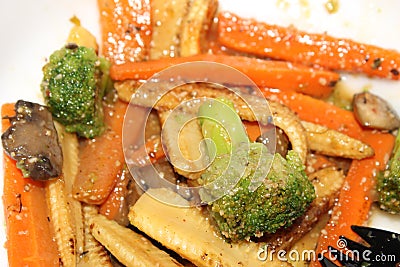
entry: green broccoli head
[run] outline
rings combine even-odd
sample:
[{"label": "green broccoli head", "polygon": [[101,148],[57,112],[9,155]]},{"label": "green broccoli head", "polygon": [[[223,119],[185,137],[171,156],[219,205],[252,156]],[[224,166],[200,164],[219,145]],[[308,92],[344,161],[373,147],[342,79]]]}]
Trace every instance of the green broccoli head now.
[{"label": "green broccoli head", "polygon": [[385,171],[379,172],[377,176],[377,183],[378,199],[380,208],[390,213],[396,214],[400,214],[400,134],[397,134],[395,146],[393,150],[393,154],[389,162],[388,167]]},{"label": "green broccoli head", "polygon": [[101,78],[102,72],[100,66],[100,61],[94,49],[75,45],[68,45],[54,52],[50,57],[49,61],[43,68],[43,80],[41,85],[41,89],[47,104],[54,118],[66,127],[67,132],[75,132],[80,136],[90,138],[101,134],[105,128],[103,119],[102,98],[104,93],[101,84]]},{"label": "green broccoli head", "polygon": [[378,175],[378,184],[377,182],[378,189],[380,208],[390,213],[395,214],[400,214],[400,175],[392,175],[389,170]]},{"label": "green broccoli head", "polygon": [[[301,161],[296,152],[290,151],[285,159],[280,154],[276,154],[272,157],[266,149],[261,149],[258,145],[251,143],[248,155],[248,160],[245,164],[246,168],[235,187],[227,194],[209,204],[211,215],[223,236],[228,240],[233,242],[254,237],[259,237],[266,233],[273,233],[282,227],[289,227],[295,219],[301,216],[306,210],[315,197],[315,190],[304,171],[304,166]],[[210,167],[207,169],[202,178],[206,184],[214,181],[218,182],[207,193],[211,195],[213,190],[218,190],[220,187],[218,183],[224,183],[222,178],[219,182],[215,178],[221,175],[221,171],[229,165],[228,161],[233,160],[227,155],[223,155],[216,158]],[[250,190],[255,174],[258,170],[261,173],[268,173],[267,176],[255,190]],[[271,166],[270,170],[262,170],[262,168],[267,168]],[[230,170],[229,173],[235,173]],[[228,179],[236,179],[232,177]]]}]

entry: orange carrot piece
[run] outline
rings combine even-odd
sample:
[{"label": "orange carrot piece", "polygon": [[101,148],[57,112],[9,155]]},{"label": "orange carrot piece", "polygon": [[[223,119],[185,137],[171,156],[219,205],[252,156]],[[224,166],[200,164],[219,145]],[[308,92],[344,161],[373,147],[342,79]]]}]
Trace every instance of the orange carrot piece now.
[{"label": "orange carrot piece", "polygon": [[329,128],[337,130],[354,138],[359,139],[363,130],[363,129],[355,118],[353,112],[345,110],[324,101],[305,95],[297,93],[263,88],[262,91],[266,98],[284,104],[294,111],[298,115],[300,119],[316,123],[327,126]]},{"label": "orange carrot piece", "polygon": [[[375,151],[375,155],[373,157],[361,160],[353,160],[351,166],[339,195],[338,204],[334,206],[330,220],[322,232],[323,234],[319,237],[316,254],[320,253],[329,258],[328,246],[332,246],[338,249],[338,239],[342,235],[354,240],[360,239],[350,228],[351,225],[363,225],[368,217],[371,205],[373,200],[371,195],[371,191],[374,186],[374,176],[378,170],[383,170],[385,166],[393,148],[395,139],[393,135],[385,133],[381,133],[369,131],[364,131],[360,139],[373,147]],[[316,267],[321,265],[317,262],[312,262],[310,266]]]},{"label": "orange carrot piece", "polygon": [[151,35],[150,0],[137,0],[133,1],[127,0],[98,0],[99,13],[100,17],[101,40],[100,53],[102,55],[111,62],[117,64],[134,61],[141,61],[147,59],[151,40]]},{"label": "orange carrot piece", "polygon": [[166,156],[165,155],[160,138],[151,138],[141,147],[134,151],[130,157],[131,158],[135,160],[139,160],[142,155],[144,154],[148,156],[150,160],[151,164],[162,158]]},{"label": "orange carrot piece", "polygon": [[306,165],[306,173],[309,174],[324,168],[331,167],[335,166],[336,165],[325,156],[320,154],[310,154],[307,156]]},{"label": "orange carrot piece", "polygon": [[[3,163],[4,169],[4,188],[3,195],[4,213],[6,225],[6,234],[7,238],[6,245],[8,256],[8,263],[10,267],[29,266],[59,266],[59,255],[56,243],[53,238],[54,231],[49,220],[49,212],[47,206],[44,187],[46,183],[35,181],[29,178],[24,178],[21,172],[16,166],[16,162],[5,154]],[[4,104],[1,111],[2,117],[14,115],[14,104]],[[8,119],[2,119],[2,130],[5,131],[10,125]]]},{"label": "orange carrot piece", "polygon": [[260,87],[267,87],[300,92],[317,97],[327,97],[332,91],[333,87],[340,77],[337,73],[329,71],[310,68],[299,64],[293,64],[288,62],[257,59],[243,56],[238,56],[203,54],[188,57],[166,58],[152,61],[140,62],[130,62],[118,65],[112,65],[110,69],[110,74],[113,80],[142,79],[147,79],[156,73],[168,67],[187,62],[200,61],[209,61],[224,64],[232,67],[244,73]]},{"label": "orange carrot piece", "polygon": [[152,138],[148,140],[147,141],[145,144],[146,152],[147,150],[150,159],[153,163],[160,159],[164,157],[165,155],[160,138]]},{"label": "orange carrot piece", "polygon": [[261,134],[261,131],[258,122],[242,121],[248,136],[251,142],[255,141]]},{"label": "orange carrot piece", "polygon": [[99,209],[99,213],[105,215],[108,219],[113,220],[117,217],[124,205],[125,198],[128,193],[127,186],[129,182],[129,180],[124,172],[121,167],[120,173],[119,171],[117,178],[117,181],[114,188],[105,201],[100,207]]},{"label": "orange carrot piece", "polygon": [[105,107],[105,121],[108,128],[104,134],[92,140],[84,140],[79,155],[80,161],[79,168],[77,177],[73,187],[73,195],[79,200],[91,204],[99,204],[103,203],[113,189],[116,182],[118,173],[124,163],[124,156],[122,146],[122,131],[124,116],[127,108],[127,104],[119,101],[112,107]]},{"label": "orange carrot piece", "polygon": [[228,12],[219,13],[218,22],[219,20],[218,31],[219,42],[227,47],[243,52],[255,54],[259,56],[300,63],[310,66],[321,66],[329,69],[349,71],[350,72],[362,72],[370,76],[374,76],[398,80],[400,77],[400,52],[393,50],[385,49],[375,46],[356,42],[349,39],[335,38],[326,34],[318,34],[301,31],[293,27],[283,27],[269,24],[251,19],[245,19]]}]

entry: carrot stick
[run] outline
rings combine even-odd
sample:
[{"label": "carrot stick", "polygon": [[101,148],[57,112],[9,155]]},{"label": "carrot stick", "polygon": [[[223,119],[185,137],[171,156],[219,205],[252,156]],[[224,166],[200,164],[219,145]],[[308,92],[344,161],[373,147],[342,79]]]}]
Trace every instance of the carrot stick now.
[{"label": "carrot stick", "polygon": [[248,136],[251,142],[255,141],[261,134],[261,131],[258,122],[242,121]]},{"label": "carrot stick", "polygon": [[308,156],[307,154],[306,169],[306,173],[309,174],[324,168],[331,167],[335,166],[336,165],[325,156],[320,154],[309,154]]},{"label": "carrot stick", "polygon": [[370,76],[374,76],[398,80],[400,77],[400,53],[394,50],[384,49],[376,46],[360,43],[347,39],[339,38],[335,38],[326,34],[319,34],[303,32],[293,27],[283,27],[269,24],[251,19],[245,19],[228,12],[224,12],[219,15],[218,35],[220,44],[240,51],[254,54],[260,56],[300,63],[310,66],[321,66],[329,69],[349,71],[350,72],[362,72]]},{"label": "carrot stick", "polygon": [[[44,188],[45,184],[28,178],[24,178],[21,172],[16,166],[16,162],[5,154],[3,163],[4,169],[4,187],[3,196],[4,212],[6,224],[6,232],[7,240],[6,245],[8,256],[8,263],[10,267],[29,266],[59,266],[59,255],[56,243],[53,238],[53,230],[49,221],[49,212],[47,207]],[[2,116],[14,116],[14,104],[4,104],[2,107]],[[2,130],[5,130],[11,125],[7,119],[2,119]]]},{"label": "carrot stick", "polygon": [[105,121],[108,128],[104,134],[92,140],[85,140],[81,147],[79,156],[80,160],[79,168],[77,177],[73,187],[73,195],[79,200],[91,204],[99,204],[103,203],[114,187],[117,179],[117,176],[124,162],[124,156],[122,146],[122,129],[125,112],[127,108],[127,104],[122,102],[116,102],[112,108],[105,106]]},{"label": "carrot stick", "polygon": [[144,145],[140,147],[131,154],[130,157],[133,161],[134,160],[140,161],[140,158],[144,155],[146,155],[149,159],[151,163],[155,163],[158,160],[164,157],[165,157],[165,155],[160,138],[150,138],[150,139],[146,141]]},{"label": "carrot stick", "polygon": [[[373,157],[361,160],[353,160],[346,178],[345,183],[340,192],[338,203],[334,207],[329,221],[319,238],[317,247],[316,254],[320,253],[329,258],[328,246],[332,246],[336,248],[342,248],[338,244],[339,237],[342,235],[354,240],[360,239],[350,228],[351,225],[363,225],[368,217],[371,205],[373,200],[371,196],[371,192],[374,186],[374,177],[378,170],[384,169],[393,148],[395,138],[391,134],[368,131],[362,133],[361,139],[373,147],[375,151],[375,155]],[[320,266],[318,262],[312,262],[310,266]]]},{"label": "carrot stick", "polygon": [[329,128],[337,130],[354,138],[359,139],[363,130],[362,128],[355,118],[353,112],[345,110],[324,101],[307,96],[299,93],[276,90],[272,90],[264,88],[261,90],[266,98],[284,104],[294,111],[298,115],[300,119],[324,125]]},{"label": "carrot stick", "polygon": [[99,208],[99,213],[105,215],[108,219],[112,220],[116,219],[121,210],[124,206],[125,198],[128,193],[127,186],[130,180],[126,176],[122,168],[118,174],[116,185],[105,201]]},{"label": "carrot stick", "polygon": [[146,152],[147,150],[150,159],[153,163],[160,159],[164,157],[165,155],[164,151],[162,147],[161,140],[158,138],[152,138],[148,140],[147,141],[145,144]]},{"label": "carrot stick", "polygon": [[244,73],[260,87],[280,88],[280,89],[300,92],[317,97],[327,97],[332,91],[333,87],[340,77],[338,73],[322,70],[318,70],[301,65],[282,61],[264,60],[240,56],[201,54],[189,57],[167,58],[152,61],[140,62],[128,62],[124,64],[116,65],[112,65],[110,69],[110,75],[113,80],[141,79],[146,80],[156,73],[168,67],[187,62],[200,61],[209,61],[224,64],[232,67]]},{"label": "carrot stick", "polygon": [[98,0],[99,13],[100,17],[101,40],[100,53],[102,55],[111,62],[117,64],[133,61],[139,61],[147,59],[151,41],[151,37],[150,2],[149,0],[138,0],[134,1],[124,0]]}]

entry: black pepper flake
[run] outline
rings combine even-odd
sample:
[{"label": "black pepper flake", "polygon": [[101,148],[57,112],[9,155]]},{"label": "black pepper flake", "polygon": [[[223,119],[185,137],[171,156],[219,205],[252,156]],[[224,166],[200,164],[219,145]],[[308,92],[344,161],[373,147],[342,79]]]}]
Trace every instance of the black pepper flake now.
[{"label": "black pepper flake", "polygon": [[394,75],[397,76],[400,74],[399,71],[400,70],[398,70],[394,68],[389,71]]},{"label": "black pepper flake", "polygon": [[18,207],[12,206],[10,206],[6,209],[11,209],[9,210],[19,213],[23,212],[22,211],[23,206],[22,203],[21,194],[16,194],[16,196],[15,196],[18,202]]},{"label": "black pepper flake", "polygon": [[336,80],[332,80],[334,81],[330,81],[328,84],[329,87],[334,87],[337,83],[339,81]]},{"label": "black pepper flake", "polygon": [[79,46],[75,43],[69,43],[64,47],[71,50],[77,49],[78,47]]},{"label": "black pepper flake", "polygon": [[371,66],[373,70],[374,69],[378,69],[381,65],[383,61],[383,58],[375,58]]}]

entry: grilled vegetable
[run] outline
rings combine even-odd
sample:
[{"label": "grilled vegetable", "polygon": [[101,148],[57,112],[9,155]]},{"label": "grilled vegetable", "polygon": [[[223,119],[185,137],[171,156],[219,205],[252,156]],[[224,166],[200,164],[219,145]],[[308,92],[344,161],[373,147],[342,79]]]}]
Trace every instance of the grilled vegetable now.
[{"label": "grilled vegetable", "polygon": [[395,145],[392,156],[389,162],[388,167],[385,171],[379,172],[377,179],[377,187],[379,198],[379,202],[381,209],[385,210],[391,213],[400,213],[400,133],[396,138]]},{"label": "grilled vegetable", "polygon": [[215,146],[207,146],[208,152],[210,156],[215,154],[217,156],[232,152],[232,148],[236,147],[241,143],[248,143],[249,140],[240,118],[234,109],[233,103],[228,100],[222,99],[215,99],[206,102],[201,105],[198,111],[199,120],[204,138],[208,138],[212,140]]},{"label": "grilled vegetable", "polygon": [[[176,108],[181,102],[203,97],[225,99],[233,103],[234,108],[237,112],[242,120],[256,121],[255,113],[259,115],[260,120],[267,123],[271,116],[264,111],[269,109],[264,106],[265,100],[250,94],[245,95],[247,103],[240,98],[235,93],[222,88],[201,83],[195,83],[193,84],[186,84],[175,88],[163,96],[156,104],[155,109],[164,111]],[[273,117],[273,121],[275,125],[283,130],[288,137],[291,143],[292,149],[298,153],[303,163],[305,163],[306,157],[308,150],[307,137],[306,132],[299,119],[294,112],[284,105],[274,101],[269,101],[268,103]],[[136,94],[135,103],[142,106],[152,107],[152,100],[159,95],[157,87],[153,90],[149,90],[145,92],[141,91],[142,95]],[[123,85],[119,88],[122,89]],[[127,86],[132,83],[128,83]]]},{"label": "grilled vegetable", "polygon": [[180,48],[182,57],[195,55],[201,53],[203,40],[207,32],[210,27],[214,17],[216,11],[218,6],[218,0],[193,0],[188,2],[190,3],[188,12],[183,20],[181,34],[181,43]]},{"label": "grilled vegetable", "polygon": [[[35,181],[30,178],[24,178],[21,171],[16,166],[16,162],[5,154],[3,158],[4,175],[3,182],[4,180],[3,197],[5,230],[7,240],[6,244],[8,259],[8,266],[13,267],[28,266],[37,267],[44,266],[55,267],[59,266],[59,255],[56,242],[54,241],[52,227],[51,223],[48,221],[49,213],[46,203],[44,184],[43,182]],[[2,129],[3,131],[11,126],[7,117],[15,116],[14,103],[2,105],[1,112],[3,118],[2,123]]]},{"label": "grilled vegetable", "polygon": [[396,80],[400,79],[400,53],[395,50],[391,50],[367,44],[357,42],[350,39],[336,38],[325,33],[320,34],[302,31],[294,27],[286,27],[270,24],[252,19],[242,18],[230,12],[221,12],[218,17],[218,41],[225,46],[242,52],[254,54],[259,56],[301,63],[305,65],[317,65],[329,69],[339,70],[353,72],[361,72],[367,75],[392,79]]},{"label": "grilled vegetable", "polygon": [[353,104],[354,115],[360,124],[366,127],[378,129],[383,130],[393,130],[400,127],[400,119],[398,115],[391,105],[387,101],[380,97],[369,92],[365,92],[354,95],[352,104]]},{"label": "grilled vegetable", "polygon": [[[269,151],[273,151],[275,148],[275,152],[280,154],[282,157],[286,157],[288,151],[290,147],[290,144],[289,139],[283,130],[278,127],[272,125],[272,128],[264,132],[257,137],[255,141],[263,144],[266,145],[269,150]],[[275,138],[275,140],[272,139]]]},{"label": "grilled vegetable", "polygon": [[262,249],[264,244],[244,241],[240,243],[229,244],[219,237],[211,222],[199,208],[184,208],[166,204],[159,201],[152,196],[162,195],[164,199],[179,199],[185,203],[185,200],[173,192],[163,189],[149,189],[146,194],[143,194],[136,203],[131,207],[129,215],[130,222],[140,230],[159,242],[166,247],[180,254],[182,257],[187,259],[197,266],[205,267],[224,266],[267,266],[271,267],[278,266],[289,266],[287,263],[280,261],[275,257],[271,260],[268,258],[264,261],[258,259],[258,253]]},{"label": "grilled vegetable", "polygon": [[309,231],[310,231],[323,215],[327,213],[333,206],[344,181],[345,177],[342,171],[337,169],[334,167],[329,167],[317,171],[309,175],[309,179],[312,183],[315,189],[315,193],[316,197],[304,214],[293,222],[293,225],[285,229],[281,229],[274,234],[268,235],[260,239],[262,241],[267,243],[272,249],[287,249]]},{"label": "grilled vegetable", "polygon": [[74,25],[71,29],[68,36],[67,41],[69,43],[75,43],[80,46],[90,47],[98,51],[98,45],[96,39],[96,37],[90,33],[87,29],[82,26],[81,25],[80,20],[75,16],[73,16],[70,20]]},{"label": "grilled vegetable", "polygon": [[176,57],[180,55],[180,43],[181,25],[187,11],[189,3],[189,0],[166,1],[162,0],[154,0],[150,2],[151,8],[151,15],[152,31],[150,47],[150,59],[156,59],[164,57]]},{"label": "grilled vegetable", "polygon": [[76,240],[75,227],[73,224],[73,220],[65,192],[64,186],[64,182],[62,178],[59,178],[55,180],[49,181],[46,187],[46,192],[47,204],[50,210],[50,219],[53,225],[55,233],[55,237],[60,255],[60,260],[63,266],[68,267],[72,267],[76,266],[78,256],[76,252]]},{"label": "grilled vegetable", "polygon": [[[256,149],[251,145],[247,161],[243,163],[246,167],[236,186],[225,195],[209,204],[211,213],[222,235],[227,239],[235,242],[252,237],[258,237],[276,232],[280,228],[287,228],[299,217],[304,213],[315,197],[314,188],[304,172],[304,168],[296,152],[290,150],[285,160],[280,154],[275,154],[271,163],[265,149]],[[206,184],[213,182],[217,178],[222,176],[227,164],[228,157],[217,157],[202,177]],[[255,190],[251,190],[252,179],[257,178],[257,172],[268,173],[265,178]],[[207,194],[214,194],[219,190],[225,190],[225,181],[213,185],[212,189],[207,190]],[[235,174],[234,166],[241,165],[234,161],[225,179],[237,179],[228,174]],[[239,152],[233,151],[236,156],[241,159]],[[271,170],[264,170],[270,166]]]},{"label": "grilled vegetable", "polygon": [[17,161],[17,166],[22,172],[25,177],[30,177],[35,180],[47,180],[59,176],[61,173],[63,162],[62,152],[51,114],[46,107],[35,103],[19,100],[15,105],[16,116],[7,118],[11,121],[11,126],[1,135],[3,147],[9,156]]},{"label": "grilled vegetable", "polygon": [[151,3],[147,0],[132,1],[128,0],[98,0],[99,20],[101,35],[100,52],[108,60],[114,64],[120,64],[126,62],[139,61],[148,59],[148,54],[150,46],[152,32]]},{"label": "grilled vegetable", "polygon": [[75,246],[76,252],[79,256],[84,253],[83,219],[81,202],[74,198],[72,194],[72,187],[78,173],[79,158],[78,156],[79,150],[79,146],[78,139],[76,135],[72,133],[67,133],[64,128],[58,123],[55,124],[57,130],[60,142],[63,149],[63,168],[62,172],[63,184],[63,188],[66,200],[69,207],[70,213],[70,218],[72,223],[76,241]]},{"label": "grilled vegetable", "polygon": [[102,88],[102,73],[108,71],[106,61],[99,59],[94,49],[76,45],[77,44],[70,44],[52,53],[49,62],[43,67],[43,79],[41,85],[42,93],[49,108],[55,119],[66,127],[66,132],[74,132],[83,137],[92,138],[101,134],[105,129],[103,118],[102,98],[104,94],[104,88]]},{"label": "grilled vegetable", "polygon": [[325,155],[332,156],[356,159],[360,159],[372,156],[374,155],[374,151],[372,147],[365,143],[357,139],[348,136],[335,130],[329,128],[324,126],[304,121],[302,121],[302,125],[305,127],[307,134],[307,138],[310,149]]},{"label": "grilled vegetable", "polygon": [[[296,152],[290,150],[285,160],[280,154],[273,155],[261,143],[250,143],[239,116],[232,107],[219,100],[214,100],[203,104],[198,108],[204,137],[209,138],[214,142],[217,148],[214,152],[217,156],[202,176],[201,181],[205,186],[204,191],[200,195],[203,201],[208,203],[211,214],[217,225],[222,236],[231,241],[235,242],[253,237],[258,237],[275,232],[282,227],[289,227],[295,219],[301,216],[315,197],[314,188],[305,175],[304,168],[300,159]],[[255,182],[259,182],[255,188]],[[208,183],[213,185],[207,187]]]},{"label": "grilled vegetable", "polygon": [[172,266],[176,267],[182,265],[163,251],[154,246],[151,242],[141,235],[127,228],[120,225],[116,222],[108,219],[102,215],[95,215],[90,220],[90,226],[93,236],[103,245],[122,263],[128,267],[141,266],[139,267],[154,266],[167,267]]},{"label": "grilled vegetable", "polygon": [[83,267],[87,266],[88,267],[95,266],[108,267],[112,267],[109,255],[108,255],[106,250],[93,236],[91,232],[90,225],[90,221],[93,217],[98,215],[98,211],[96,206],[92,205],[84,204],[82,208],[84,221],[84,254],[80,257],[78,265],[79,267]]},{"label": "grilled vegetable", "polygon": [[[161,123],[164,125],[162,135],[163,140],[169,159],[173,163],[174,169],[177,173],[189,179],[195,180],[199,178],[205,166],[206,162],[205,158],[206,152],[206,148],[204,143],[202,143],[203,138],[198,121],[194,120],[189,121],[183,126],[181,122],[188,118],[188,114],[178,111],[173,114],[168,111],[160,111],[159,115]],[[161,147],[156,154],[164,153]]]}]

